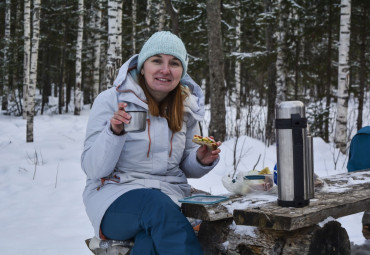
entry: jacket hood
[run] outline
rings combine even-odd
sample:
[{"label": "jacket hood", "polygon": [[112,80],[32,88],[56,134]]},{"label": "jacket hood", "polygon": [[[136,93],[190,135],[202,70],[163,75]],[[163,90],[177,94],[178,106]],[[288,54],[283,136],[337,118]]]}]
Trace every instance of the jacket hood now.
[{"label": "jacket hood", "polygon": [[[148,105],[144,106],[146,98],[144,93],[142,89],[137,84],[135,81],[137,80],[137,72],[136,68],[138,61],[138,56],[137,54],[133,56],[122,65],[116,78],[113,84],[118,92],[132,92],[132,97],[138,98],[143,102],[139,102],[139,105],[147,110],[147,106]],[[181,84],[188,87],[191,93],[185,100],[184,104],[184,108],[185,112],[190,114],[193,118],[199,121],[203,120],[205,112],[204,105],[204,95],[202,90],[198,84],[187,74],[180,80]],[[130,95],[125,95],[126,100]]]}]

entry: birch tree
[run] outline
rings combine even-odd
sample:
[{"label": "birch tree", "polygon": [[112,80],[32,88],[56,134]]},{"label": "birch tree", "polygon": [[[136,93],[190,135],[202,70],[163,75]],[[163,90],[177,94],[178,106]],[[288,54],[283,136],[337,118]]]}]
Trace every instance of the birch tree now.
[{"label": "birch tree", "polygon": [[341,0],[341,13],[340,24],[339,47],[338,76],[337,104],[336,126],[334,139],[337,146],[342,153],[346,153],[347,141],[347,126],[348,104],[349,75],[349,57],[350,35],[351,0]]},{"label": "birch tree", "polygon": [[115,72],[119,69],[122,64],[122,14],[123,0],[116,0],[117,2],[117,10],[116,25],[117,23],[116,35],[117,41],[115,49],[116,60],[115,61]]},{"label": "birch tree", "polygon": [[106,74],[106,78],[107,88],[108,88],[112,87],[115,76],[116,69],[115,66],[117,58],[117,51],[116,53],[117,45],[117,32],[118,26],[117,22],[118,8],[118,2],[115,0],[109,0],[108,3],[108,40],[107,57]]},{"label": "birch tree", "polygon": [[35,94],[37,82],[37,70],[38,54],[40,31],[40,18],[41,0],[35,0],[33,4],[33,15],[32,20],[33,24],[32,43],[31,55],[30,70],[29,82],[27,92],[27,123],[26,138],[27,142],[33,142],[34,117],[35,111]]},{"label": "birch tree", "polygon": [[26,119],[27,115],[27,92],[29,84],[30,66],[30,60],[31,58],[30,53],[31,43],[30,39],[31,27],[30,28],[31,20],[31,8],[30,4],[31,0],[24,0],[24,50],[23,71],[23,94],[24,104],[25,108],[23,112],[23,118]]},{"label": "birch tree", "polygon": [[224,73],[224,61],[221,30],[221,0],[207,0],[206,4],[207,16],[208,53],[209,69],[210,76],[211,92],[211,119],[209,129],[209,134],[213,136],[218,140],[224,140],[226,135],[226,127],[225,118],[226,114],[225,103],[225,99],[226,91]]},{"label": "birch tree", "polygon": [[102,16],[103,0],[99,0],[98,4],[98,8],[95,12],[95,18],[94,25],[95,23],[94,44],[94,59],[93,80],[92,99],[92,103],[93,102],[99,93],[100,85],[100,73],[101,51],[102,39],[101,35],[102,21]]},{"label": "birch tree", "polygon": [[5,5],[5,31],[4,36],[3,61],[4,67],[3,65],[4,79],[2,95],[2,105],[1,109],[3,110],[7,110],[8,106],[9,83],[9,59],[8,55],[9,55],[10,33],[10,27],[11,19],[10,21],[11,13],[11,2],[10,0],[6,0]]},{"label": "birch tree", "polygon": [[78,27],[78,31],[76,49],[76,74],[74,102],[75,106],[74,111],[74,115],[80,115],[81,109],[81,95],[82,97],[81,88],[82,76],[81,65],[82,51],[83,33],[84,19],[83,21],[84,7],[84,0],[78,0],[78,14],[79,18]]}]

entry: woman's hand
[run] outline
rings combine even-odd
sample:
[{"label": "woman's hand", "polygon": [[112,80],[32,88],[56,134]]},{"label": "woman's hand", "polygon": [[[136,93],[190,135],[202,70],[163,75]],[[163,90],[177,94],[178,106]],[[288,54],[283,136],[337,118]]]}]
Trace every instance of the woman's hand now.
[{"label": "woman's hand", "polygon": [[[210,165],[219,157],[219,153],[222,151],[218,148],[220,147],[221,143],[219,140],[218,142],[216,142],[218,147],[217,149],[215,150],[210,151],[206,145],[201,146],[197,151],[196,155],[197,159],[201,164],[206,165]],[[210,138],[214,139],[211,135]]]},{"label": "woman's hand", "polygon": [[124,123],[128,124],[130,123],[131,115],[125,112],[125,108],[127,105],[126,103],[122,102],[121,101],[118,105],[118,111],[116,111],[110,121],[112,132],[117,135],[120,134],[121,134],[124,129]]}]

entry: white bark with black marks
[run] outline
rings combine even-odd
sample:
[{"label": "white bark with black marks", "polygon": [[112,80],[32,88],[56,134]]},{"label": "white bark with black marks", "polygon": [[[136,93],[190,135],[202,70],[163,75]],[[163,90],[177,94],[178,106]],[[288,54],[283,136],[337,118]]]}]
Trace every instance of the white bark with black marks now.
[{"label": "white bark with black marks", "polygon": [[342,153],[346,153],[347,145],[347,127],[348,105],[348,96],[350,68],[349,67],[349,56],[350,36],[351,14],[351,0],[341,0],[341,7],[340,30],[339,46],[338,79],[337,102],[336,124],[335,133],[335,143]]},{"label": "white bark with black marks", "polygon": [[101,26],[102,18],[102,1],[104,0],[99,0],[98,5],[98,9],[94,12],[95,17],[95,21],[94,23],[96,31],[94,35],[95,39],[94,46],[94,60],[93,79],[93,83],[92,96],[93,102],[99,93],[100,85],[100,73],[101,51],[101,46],[103,42],[102,41],[101,31],[102,25]]},{"label": "white bark with black marks", "polygon": [[115,76],[115,67],[114,69],[116,59],[117,57],[116,53],[117,37],[117,20],[118,4],[116,0],[108,0],[108,38],[107,55],[106,74],[106,78],[107,88],[108,88],[112,87]]},{"label": "white bark with black marks", "polygon": [[32,17],[33,26],[31,55],[30,68],[30,77],[28,86],[27,91],[27,125],[26,138],[27,142],[34,142],[33,132],[34,127],[35,101],[35,94],[37,82],[37,73],[38,55],[40,32],[40,18],[41,4],[41,0],[35,0],[33,4],[34,8],[33,9],[33,19]]},{"label": "white bark with black marks", "polygon": [[82,50],[83,34],[84,22],[83,18],[84,10],[84,0],[78,0],[78,13],[79,17],[78,28],[77,40],[76,49],[76,79],[74,101],[75,106],[74,111],[74,115],[80,115],[81,109],[81,100],[82,94],[81,89],[82,75],[81,66]]},{"label": "white bark with black marks", "polygon": [[29,84],[30,67],[30,63],[31,55],[30,57],[31,41],[31,8],[31,0],[25,0],[24,3],[24,50],[23,55],[24,53],[23,64],[23,98],[24,104],[23,115],[23,119],[26,119],[27,115],[27,91]]}]

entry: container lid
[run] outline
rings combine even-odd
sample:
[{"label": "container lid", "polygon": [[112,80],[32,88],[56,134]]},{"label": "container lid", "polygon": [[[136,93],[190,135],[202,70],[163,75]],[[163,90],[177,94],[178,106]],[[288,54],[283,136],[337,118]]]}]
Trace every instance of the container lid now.
[{"label": "container lid", "polygon": [[226,200],[230,198],[226,196],[202,195],[195,195],[193,196],[185,197],[182,199],[177,200],[182,203],[203,204],[215,204]]}]

